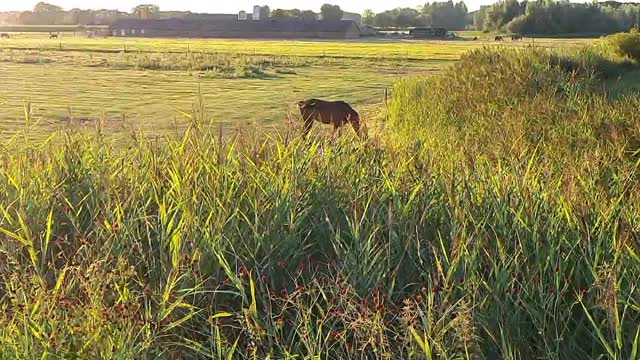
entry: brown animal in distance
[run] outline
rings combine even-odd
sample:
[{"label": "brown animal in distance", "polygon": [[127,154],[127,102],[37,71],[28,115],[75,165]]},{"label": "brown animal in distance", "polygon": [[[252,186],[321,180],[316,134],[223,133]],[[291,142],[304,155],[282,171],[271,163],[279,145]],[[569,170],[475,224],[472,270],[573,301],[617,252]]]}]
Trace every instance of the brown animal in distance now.
[{"label": "brown animal in distance", "polygon": [[3,39],[10,39],[10,35],[7,33],[0,33],[0,38]]},{"label": "brown animal in distance", "polygon": [[358,113],[347,103],[343,101],[327,101],[316,99],[310,99],[305,101],[300,101],[297,105],[305,123],[305,128],[304,137],[306,138],[313,126],[314,120],[326,124],[333,124],[334,128],[332,138],[338,129],[349,122],[360,137],[360,118]]},{"label": "brown animal in distance", "polygon": [[512,41],[519,41],[517,40],[521,41],[523,40],[522,36],[518,34],[514,34],[516,35],[512,35],[511,38]]},{"label": "brown animal in distance", "polygon": [[50,33],[49,38],[50,39],[57,39],[59,38],[58,34],[56,34]]},{"label": "brown animal in distance", "polygon": [[505,39],[501,36],[495,36],[494,40],[497,41],[502,41]]}]

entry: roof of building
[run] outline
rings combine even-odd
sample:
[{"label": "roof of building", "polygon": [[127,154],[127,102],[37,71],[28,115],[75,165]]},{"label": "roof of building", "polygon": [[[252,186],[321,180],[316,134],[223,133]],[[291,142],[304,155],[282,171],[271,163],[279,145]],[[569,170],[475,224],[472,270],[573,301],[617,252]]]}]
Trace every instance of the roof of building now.
[{"label": "roof of building", "polygon": [[409,30],[422,31],[446,31],[446,28],[440,27],[416,27]]},{"label": "roof of building", "polygon": [[358,18],[362,18],[362,15],[358,13],[344,12],[343,15],[343,17]]},{"label": "roof of building", "polygon": [[357,30],[357,24],[353,21],[337,21],[307,20],[293,19],[295,20],[274,19],[255,21],[233,20],[210,21],[202,20],[173,19],[150,19],[146,20],[138,19],[121,19],[114,22],[110,27],[120,29],[138,29],[172,31],[227,31],[250,32],[270,32],[274,31],[289,32],[346,32],[353,28]]}]

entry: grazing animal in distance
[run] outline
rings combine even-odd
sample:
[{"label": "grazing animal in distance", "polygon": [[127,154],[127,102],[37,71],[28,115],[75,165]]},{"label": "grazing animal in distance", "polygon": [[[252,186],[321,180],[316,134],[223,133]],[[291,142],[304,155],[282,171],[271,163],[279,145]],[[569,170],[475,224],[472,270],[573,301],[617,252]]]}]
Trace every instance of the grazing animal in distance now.
[{"label": "grazing animal in distance", "polygon": [[476,37],[475,37],[471,40],[476,41],[478,40],[478,39],[477,35]]},{"label": "grazing animal in distance", "polygon": [[497,41],[502,41],[505,39],[501,36],[495,36],[494,40]]},{"label": "grazing animal in distance", "polygon": [[49,38],[50,39],[57,39],[59,38],[58,34],[56,34],[50,33]]},{"label": "grazing animal in distance", "polygon": [[517,34],[513,35],[511,37],[512,42],[513,41],[518,41],[516,40],[522,41],[523,39],[521,35]]},{"label": "grazing animal in distance", "polygon": [[3,39],[10,39],[10,35],[7,33],[0,33],[0,38]]},{"label": "grazing animal in distance", "polygon": [[326,124],[333,124],[334,128],[332,136],[335,136],[336,131],[345,124],[350,123],[359,137],[360,135],[360,118],[358,113],[347,103],[343,101],[327,101],[316,99],[310,99],[305,101],[300,101],[297,105],[303,118],[305,125],[304,137],[306,138],[313,126],[314,120]]}]

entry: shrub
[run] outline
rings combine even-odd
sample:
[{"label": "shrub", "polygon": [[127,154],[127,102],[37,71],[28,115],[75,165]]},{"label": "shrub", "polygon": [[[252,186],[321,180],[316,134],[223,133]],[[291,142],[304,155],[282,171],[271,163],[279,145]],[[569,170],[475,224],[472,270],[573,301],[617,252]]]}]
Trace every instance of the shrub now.
[{"label": "shrub", "polygon": [[640,32],[634,29],[629,33],[620,33],[607,37],[607,42],[615,52],[621,56],[627,57],[637,62],[640,62]]},{"label": "shrub", "polygon": [[568,57],[537,49],[517,50],[480,49],[463,56],[460,62],[438,76],[408,79],[395,84],[390,123],[398,129],[405,130],[414,137],[430,142],[448,154],[463,151],[472,156],[481,155],[496,159],[508,159],[526,149],[537,148],[557,165],[575,161],[576,157],[589,157],[592,152],[601,154],[597,149],[607,141],[595,129],[600,129],[606,121],[625,129],[618,145],[639,136],[635,123],[640,102],[636,97],[611,101],[602,90],[602,84],[596,76],[599,60]]}]

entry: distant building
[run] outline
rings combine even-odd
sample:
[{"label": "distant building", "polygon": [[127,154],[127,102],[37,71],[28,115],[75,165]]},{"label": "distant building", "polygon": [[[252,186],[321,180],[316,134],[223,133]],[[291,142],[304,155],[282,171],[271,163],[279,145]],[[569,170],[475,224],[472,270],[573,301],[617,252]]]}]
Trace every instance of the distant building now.
[{"label": "distant building", "polygon": [[177,19],[152,19],[148,20],[134,19],[122,19],[114,22],[110,28],[111,35],[117,37],[156,37],[175,38],[179,37],[186,38],[283,38],[287,39],[300,38],[339,39],[352,39],[360,37],[360,29],[354,21],[336,21],[271,19],[260,21],[223,20],[217,21]]},{"label": "distant building", "polygon": [[356,13],[354,13],[344,12],[342,20],[352,21],[357,22],[355,23],[359,25],[362,24],[362,17],[360,14]]},{"label": "distant building", "polygon": [[415,38],[447,38],[447,30],[444,28],[414,28],[409,30],[409,36]]},{"label": "distant building", "polygon": [[160,11],[152,18],[157,19],[169,19],[178,18],[188,20],[205,20],[209,21],[232,20],[237,20],[239,15],[233,14],[223,14],[197,13],[174,11]]},{"label": "distant building", "polygon": [[359,25],[361,36],[365,37],[376,36],[380,33],[379,29],[369,25],[365,24],[360,24],[362,25]]},{"label": "distant building", "polygon": [[[347,21],[352,21],[356,23],[358,25],[362,24],[362,17],[360,14],[354,13],[344,12],[342,19],[342,20]],[[323,20],[323,17],[321,13],[317,14],[317,20]]]}]

